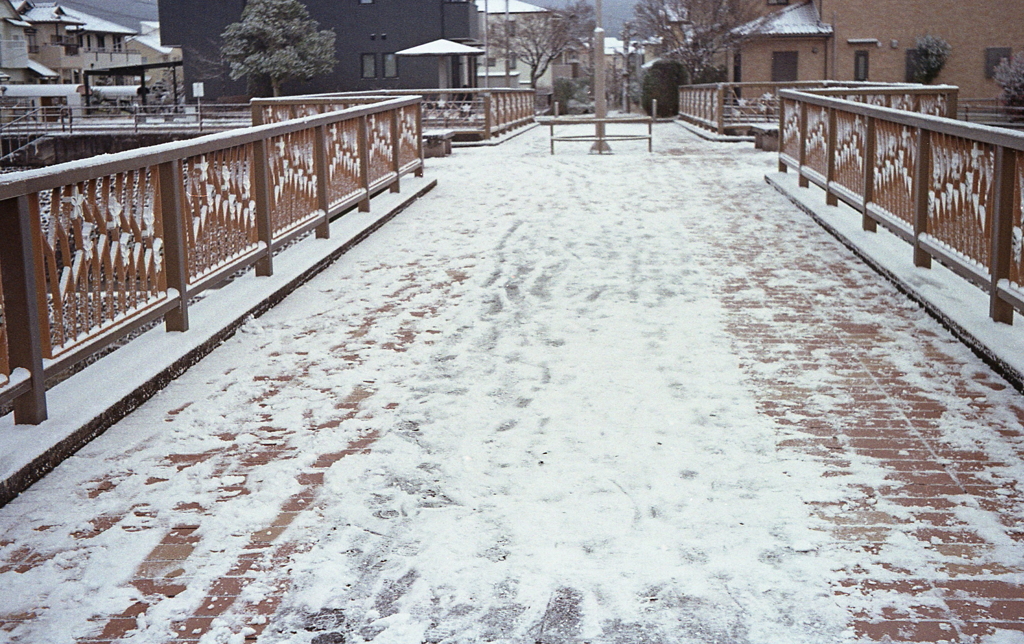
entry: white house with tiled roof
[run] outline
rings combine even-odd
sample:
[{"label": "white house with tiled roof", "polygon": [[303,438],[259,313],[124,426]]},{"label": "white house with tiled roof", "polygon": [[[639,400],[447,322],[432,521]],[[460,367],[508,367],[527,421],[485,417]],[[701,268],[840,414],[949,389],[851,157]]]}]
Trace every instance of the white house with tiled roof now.
[{"label": "white house with tiled roof", "polygon": [[31,25],[26,31],[29,44],[29,55],[32,60],[56,73],[62,83],[80,83],[84,70],[99,69],[141,64],[141,56],[128,50],[125,45],[128,38],[138,34],[135,30],[56,3],[47,3],[26,1],[17,6],[17,10],[23,21]]}]

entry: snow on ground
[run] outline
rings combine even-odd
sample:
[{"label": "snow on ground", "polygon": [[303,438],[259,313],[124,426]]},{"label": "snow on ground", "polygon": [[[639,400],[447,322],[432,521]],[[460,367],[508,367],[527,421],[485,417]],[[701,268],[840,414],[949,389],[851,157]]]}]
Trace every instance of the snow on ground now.
[{"label": "snow on ground", "polygon": [[[866,460],[848,477],[827,477],[825,464],[777,445],[788,435],[758,411],[727,331],[717,285],[724,271],[707,232],[724,210],[756,208],[763,217],[793,217],[791,206],[762,182],[775,163],[774,155],[698,141],[673,124],[658,125],[653,156],[642,142],[617,144],[614,156],[588,156],[584,145],[564,144],[548,155],[546,130],[535,130],[498,147],[462,150],[427,167],[440,183],[437,189],[232,340],[0,512],[1,546],[58,554],[25,572],[0,574],[0,605],[38,615],[0,640],[71,642],[98,629],[90,616],[118,614],[141,596],[129,582],[164,532],[185,522],[198,525],[199,542],[182,569],[189,589],[148,609],[127,641],[153,644],[171,637],[170,624],[191,614],[207,587],[245,554],[249,535],[270,524],[301,485],[296,476],[361,439],[370,451],[346,455],[328,468],[314,505],[297,515],[281,538],[297,545],[291,555],[245,592],[256,603],[282,579],[288,590],[261,642],[311,642],[310,616],[339,615],[331,627],[381,644],[419,642],[811,643],[852,639],[846,600],[833,595],[833,582],[863,555],[838,545],[807,503],[841,502],[856,484],[876,484],[883,475]],[[226,618],[203,642],[232,641],[238,625]],[[734,194],[709,193],[706,186],[728,181]]]}]

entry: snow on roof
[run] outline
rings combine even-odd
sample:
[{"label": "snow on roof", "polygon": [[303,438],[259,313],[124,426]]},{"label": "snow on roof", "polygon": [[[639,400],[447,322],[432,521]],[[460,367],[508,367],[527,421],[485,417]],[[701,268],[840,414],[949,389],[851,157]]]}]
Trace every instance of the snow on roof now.
[{"label": "snow on roof", "polygon": [[62,23],[75,26],[76,30],[97,33],[132,35],[136,34],[136,30],[54,3],[41,3],[35,4],[26,2],[19,8],[25,20],[32,23]]},{"label": "snow on roof", "polygon": [[615,55],[622,54],[623,50],[623,41],[620,39],[612,37],[606,37],[604,40],[605,55]]},{"label": "snow on roof", "polygon": [[787,36],[814,35],[830,35],[833,31],[832,26],[821,22],[816,5],[809,0],[804,3],[790,6],[748,23],[736,29],[739,34],[746,35]]},{"label": "snow on roof", "polygon": [[409,56],[428,56],[451,55],[484,55],[483,50],[444,39],[439,39],[434,41],[396,52],[396,55]]},{"label": "snow on roof", "polygon": [[140,44],[161,54],[166,55],[172,54],[174,50],[173,48],[162,45],[158,34],[154,35],[146,34],[148,35],[135,36],[128,38],[129,42],[135,42]]},{"label": "snow on roof", "polygon": [[32,59],[28,59],[27,64],[28,69],[40,76],[50,78],[54,78],[59,77],[59,74],[42,64]]},{"label": "snow on roof", "polygon": [[[488,14],[504,14],[506,10],[507,3],[509,13],[546,13],[550,11],[549,9],[518,0],[487,0],[487,10]],[[484,0],[474,0],[479,11],[484,11]]]}]

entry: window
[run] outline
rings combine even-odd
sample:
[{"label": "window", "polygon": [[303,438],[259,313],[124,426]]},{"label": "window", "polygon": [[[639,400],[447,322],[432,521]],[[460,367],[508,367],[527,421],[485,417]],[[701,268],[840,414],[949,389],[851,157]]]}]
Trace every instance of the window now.
[{"label": "window", "polygon": [[512,38],[516,38],[516,24],[514,20],[505,22],[507,37]]},{"label": "window", "polygon": [[382,57],[383,76],[386,78],[396,78],[398,74],[397,56],[393,53],[384,53]]},{"label": "window", "polygon": [[373,53],[365,53],[361,55],[361,78],[376,78],[377,75],[376,70],[376,55]]},{"label": "window", "polygon": [[798,80],[798,51],[782,51],[772,53],[772,82],[789,82]]},{"label": "window", "polygon": [[494,57],[488,57],[487,60],[487,67],[495,67],[496,65],[496,58]]},{"label": "window", "polygon": [[106,46],[105,35],[96,34],[96,48],[100,50],[105,50]]},{"label": "window", "polygon": [[993,47],[985,49],[985,78],[992,78],[996,67],[1005,59],[1010,59],[1013,54],[1011,48],[1003,47]]},{"label": "window", "polygon": [[509,63],[509,69],[513,70],[517,69],[517,64],[518,62],[516,54],[512,53],[514,54],[510,54]]},{"label": "window", "polygon": [[865,81],[868,79],[869,71],[869,51],[865,50],[855,50],[854,65],[854,81]]},{"label": "window", "polygon": [[123,49],[123,37],[118,35],[114,35],[116,36],[112,36],[112,41],[113,51],[117,52],[121,52]]},{"label": "window", "polygon": [[767,0],[767,4],[770,5],[787,5],[789,2],[789,0]]}]

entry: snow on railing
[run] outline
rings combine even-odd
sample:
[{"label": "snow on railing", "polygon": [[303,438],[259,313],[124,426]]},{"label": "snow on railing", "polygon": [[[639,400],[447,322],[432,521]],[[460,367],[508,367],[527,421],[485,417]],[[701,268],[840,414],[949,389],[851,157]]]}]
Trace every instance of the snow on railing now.
[{"label": "snow on railing", "polygon": [[[237,271],[255,265],[257,276],[273,274],[273,251],[311,230],[326,238],[330,218],[353,206],[368,210],[371,195],[389,187],[396,192],[401,175],[422,172],[418,97],[378,97],[375,101],[337,111],[302,110],[298,117],[269,124],[9,175],[0,182],[0,310],[0,404],[14,402],[16,423],[39,423],[46,417],[44,380],[103,349],[135,329],[162,317],[168,331],[188,330],[188,299],[228,278]],[[27,370],[31,377],[14,379],[9,375]]]},{"label": "snow on railing", "polygon": [[837,205],[840,200],[862,213],[863,228],[873,232],[879,223],[913,245],[915,266],[929,267],[933,257],[990,293],[990,316],[996,321],[1012,323],[1014,309],[1024,313],[1024,258],[1022,254],[1022,186],[1024,182],[1024,134],[908,110],[912,106],[920,110],[956,114],[956,102],[928,103],[925,94],[908,95],[902,89],[891,92],[898,104],[886,107],[871,104],[873,100],[851,101],[844,91],[814,92],[783,90],[781,96],[779,170],[795,169],[802,187],[814,183],[826,191],[828,205]]},{"label": "snow on railing", "polygon": [[865,103],[931,114],[952,116],[956,115],[958,88],[951,86],[930,86],[910,84],[886,84],[866,82],[812,81],[767,83],[725,83],[679,86],[679,118],[722,134],[728,129],[742,129],[764,123],[775,124],[779,117],[779,92],[784,89],[796,89],[817,94],[831,95]]},{"label": "snow on railing", "polygon": [[[460,88],[454,89],[391,90],[329,94],[312,97],[301,96],[278,99],[260,99],[253,102],[253,124],[276,122],[303,114],[303,110],[324,110],[341,109],[385,97],[404,96],[422,96],[421,111],[423,127],[427,129],[450,129],[461,135],[483,139],[487,139],[533,121],[535,116],[535,91],[530,89],[485,88]],[[316,101],[308,102],[313,97]]]}]

